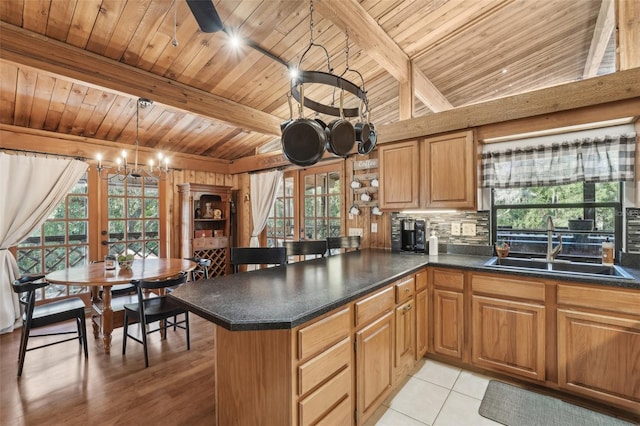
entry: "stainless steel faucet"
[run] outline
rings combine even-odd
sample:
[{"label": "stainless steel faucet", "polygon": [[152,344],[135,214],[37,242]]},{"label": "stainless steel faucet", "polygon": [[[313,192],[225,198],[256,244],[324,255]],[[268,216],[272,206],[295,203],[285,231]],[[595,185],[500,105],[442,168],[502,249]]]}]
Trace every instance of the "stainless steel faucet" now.
[{"label": "stainless steel faucet", "polygon": [[551,216],[547,216],[547,247],[546,262],[554,262],[555,258],[560,252],[562,248],[562,236],[560,233],[556,233],[558,238],[559,244],[554,249],[552,239],[555,229],[554,224]]}]

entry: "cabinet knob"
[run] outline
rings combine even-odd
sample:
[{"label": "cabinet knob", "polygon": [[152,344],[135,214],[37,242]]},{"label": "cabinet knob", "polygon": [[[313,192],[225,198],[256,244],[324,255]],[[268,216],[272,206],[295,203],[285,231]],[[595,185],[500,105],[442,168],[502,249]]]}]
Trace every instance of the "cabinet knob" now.
[{"label": "cabinet knob", "polygon": [[411,290],[408,288],[409,287],[405,288],[405,292],[409,292]]},{"label": "cabinet knob", "polygon": [[412,304],[411,306],[410,304],[406,306],[405,309],[407,311],[411,310],[412,308]]}]

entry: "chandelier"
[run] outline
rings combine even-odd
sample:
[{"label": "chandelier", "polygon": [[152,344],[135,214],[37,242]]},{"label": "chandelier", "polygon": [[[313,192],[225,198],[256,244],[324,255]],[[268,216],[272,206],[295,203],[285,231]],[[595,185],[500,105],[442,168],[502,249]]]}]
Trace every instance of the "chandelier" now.
[{"label": "chandelier", "polygon": [[143,167],[139,165],[138,157],[139,139],[139,122],[140,108],[145,108],[152,105],[153,101],[145,98],[138,98],[136,106],[136,132],[134,162],[131,166],[127,161],[127,153],[124,149],[119,157],[115,160],[116,164],[116,168],[102,165],[102,155],[98,154],[96,158],[98,162],[97,170],[100,178],[106,180],[111,180],[115,178],[121,181],[123,181],[130,177],[137,178],[166,180],[168,176],[168,158],[164,157],[162,153],[158,153],[158,160],[157,165],[151,158],[147,167]]}]

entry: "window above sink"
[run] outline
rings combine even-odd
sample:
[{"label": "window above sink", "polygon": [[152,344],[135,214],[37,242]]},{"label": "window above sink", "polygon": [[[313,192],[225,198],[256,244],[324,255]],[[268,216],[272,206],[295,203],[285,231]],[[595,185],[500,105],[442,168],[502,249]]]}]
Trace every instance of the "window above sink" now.
[{"label": "window above sink", "polygon": [[534,257],[545,257],[548,245],[547,217],[552,216],[555,229],[552,234],[552,245],[557,246],[559,242],[558,235],[562,237],[562,249],[557,258],[568,260],[599,263],[602,255],[602,243],[608,239],[615,244],[616,251],[621,250],[622,210],[622,185],[618,182],[588,183],[579,182],[571,184],[541,187],[492,189],[492,235],[494,241],[503,241],[509,243],[511,256]]}]

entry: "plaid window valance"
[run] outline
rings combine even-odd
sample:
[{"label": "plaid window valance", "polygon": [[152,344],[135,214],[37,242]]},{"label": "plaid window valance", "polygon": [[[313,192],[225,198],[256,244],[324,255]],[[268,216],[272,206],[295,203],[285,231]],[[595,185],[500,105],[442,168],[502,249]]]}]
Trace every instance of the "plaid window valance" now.
[{"label": "plaid window valance", "polygon": [[482,180],[482,188],[508,188],[558,185],[579,182],[596,182],[625,181],[634,179],[636,141],[636,134],[626,134],[613,137],[589,138],[555,144],[548,146],[528,147],[483,153],[481,162]]}]

